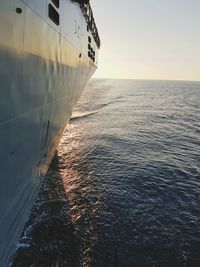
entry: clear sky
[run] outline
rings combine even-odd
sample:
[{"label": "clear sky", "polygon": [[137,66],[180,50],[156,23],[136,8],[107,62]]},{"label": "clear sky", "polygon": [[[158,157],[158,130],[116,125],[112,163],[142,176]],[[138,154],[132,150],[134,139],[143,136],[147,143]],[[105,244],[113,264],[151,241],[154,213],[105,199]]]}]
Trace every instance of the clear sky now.
[{"label": "clear sky", "polygon": [[102,0],[90,0],[101,39],[102,44],[99,56],[99,67],[94,77],[124,78],[145,79],[194,80],[200,80],[200,0]]}]

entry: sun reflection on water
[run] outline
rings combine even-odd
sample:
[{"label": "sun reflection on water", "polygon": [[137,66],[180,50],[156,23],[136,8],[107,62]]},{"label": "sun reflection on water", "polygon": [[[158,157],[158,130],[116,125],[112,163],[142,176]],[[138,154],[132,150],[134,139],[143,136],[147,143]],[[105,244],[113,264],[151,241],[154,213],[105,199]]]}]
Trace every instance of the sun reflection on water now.
[{"label": "sun reflection on water", "polygon": [[96,195],[91,198],[91,192],[93,189],[93,178],[94,167],[91,160],[87,160],[94,148],[84,144],[84,125],[71,123],[67,128],[58,148],[59,168],[60,175],[62,179],[64,191],[67,199],[69,216],[71,222],[80,235],[81,253],[82,266],[90,266],[91,262],[92,249],[97,238],[94,231],[92,221],[101,205],[101,196]]}]

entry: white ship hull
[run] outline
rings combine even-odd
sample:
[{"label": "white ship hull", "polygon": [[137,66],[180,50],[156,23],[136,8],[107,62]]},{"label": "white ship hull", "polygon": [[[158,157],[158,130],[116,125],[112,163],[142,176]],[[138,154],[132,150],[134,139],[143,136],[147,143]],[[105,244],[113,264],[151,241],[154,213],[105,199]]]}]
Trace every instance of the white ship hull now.
[{"label": "white ship hull", "polygon": [[[87,24],[79,5],[69,0],[60,0],[58,8],[51,0],[29,0],[25,1],[17,0],[0,0],[0,90],[1,94],[0,101],[0,267],[8,266],[15,244],[18,239],[38,191],[43,178],[54,155],[66,124],[69,120],[74,106],[87,82],[94,72],[97,66],[97,60],[98,48],[91,31],[87,29]],[[59,25],[57,25],[57,16],[49,17],[49,5],[55,9],[59,15]],[[88,44],[92,48],[91,55],[88,50]]]}]

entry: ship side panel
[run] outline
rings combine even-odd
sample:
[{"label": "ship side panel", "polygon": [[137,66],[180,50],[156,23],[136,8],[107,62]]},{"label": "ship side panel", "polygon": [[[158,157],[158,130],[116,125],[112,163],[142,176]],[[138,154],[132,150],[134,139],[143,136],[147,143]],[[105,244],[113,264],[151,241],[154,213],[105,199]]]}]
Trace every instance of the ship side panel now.
[{"label": "ship side panel", "polygon": [[[22,230],[29,211],[38,192],[42,180],[51,161],[66,124],[69,120],[74,106],[84,86],[97,67],[92,63],[81,49],[80,43],[73,44],[74,40],[61,35],[57,30],[48,23],[48,18],[41,16],[46,15],[48,6],[46,2],[46,12],[37,13],[30,1],[27,7],[22,0],[3,1],[0,12],[0,25],[7,25],[7,31],[0,30],[0,36],[4,36],[0,40],[0,61],[4,63],[0,65],[0,86],[1,90],[0,111],[0,162],[1,166],[0,189],[0,267],[7,266],[14,249],[14,245]],[[21,7],[22,14],[16,14],[16,7]],[[80,8],[71,3],[77,10],[75,14],[79,14]]]}]

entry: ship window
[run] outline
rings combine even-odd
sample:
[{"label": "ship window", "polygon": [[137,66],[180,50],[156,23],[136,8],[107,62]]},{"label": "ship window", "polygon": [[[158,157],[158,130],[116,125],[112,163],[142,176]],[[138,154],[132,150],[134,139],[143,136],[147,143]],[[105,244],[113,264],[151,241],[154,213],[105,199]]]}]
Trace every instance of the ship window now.
[{"label": "ship window", "polygon": [[54,7],[50,4],[48,6],[48,11],[49,15],[48,13],[50,19],[57,25],[59,25],[59,14]]},{"label": "ship window", "polygon": [[88,42],[91,43],[91,38],[92,37],[88,36]]},{"label": "ship window", "polygon": [[52,1],[57,8],[59,8],[59,0],[52,0]]}]

